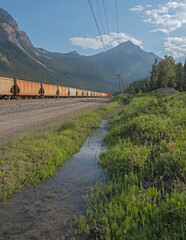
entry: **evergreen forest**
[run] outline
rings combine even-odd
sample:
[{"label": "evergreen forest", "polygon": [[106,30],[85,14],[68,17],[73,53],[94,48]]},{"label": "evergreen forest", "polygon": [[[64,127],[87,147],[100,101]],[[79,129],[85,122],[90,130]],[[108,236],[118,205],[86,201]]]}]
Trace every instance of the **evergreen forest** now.
[{"label": "evergreen forest", "polygon": [[133,82],[130,86],[130,91],[134,93],[138,92],[141,90],[143,92],[147,92],[161,88],[173,88],[179,91],[185,91],[186,89],[186,59],[184,65],[181,63],[176,63],[173,57],[171,56],[165,56],[162,60],[158,62],[157,58],[152,66],[151,76],[148,78],[142,79],[138,81]]}]

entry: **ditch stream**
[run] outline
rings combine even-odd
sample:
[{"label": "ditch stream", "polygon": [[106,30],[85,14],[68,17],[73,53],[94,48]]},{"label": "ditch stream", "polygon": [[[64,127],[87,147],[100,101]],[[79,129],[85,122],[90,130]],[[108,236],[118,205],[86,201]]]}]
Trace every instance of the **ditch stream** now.
[{"label": "ditch stream", "polygon": [[107,120],[102,120],[99,128],[94,133],[92,137],[87,138],[79,152],[76,154],[57,171],[55,176],[46,182],[15,195],[14,198],[9,200],[6,206],[0,206],[0,240],[47,240],[59,239],[63,236],[66,236],[70,226],[70,222],[74,219],[73,215],[85,214],[86,206],[83,200],[83,197],[86,193],[86,188],[94,185],[95,181],[100,182],[104,182],[104,174],[102,169],[98,167],[97,163],[100,153],[106,149],[102,145],[102,141],[107,132],[105,125]]}]

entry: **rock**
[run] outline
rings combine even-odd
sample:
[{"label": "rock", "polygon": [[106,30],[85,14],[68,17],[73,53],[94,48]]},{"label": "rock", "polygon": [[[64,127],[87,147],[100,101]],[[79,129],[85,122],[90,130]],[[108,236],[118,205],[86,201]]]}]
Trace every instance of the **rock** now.
[{"label": "rock", "polygon": [[155,93],[159,93],[163,95],[163,96],[167,96],[174,95],[179,92],[177,91],[173,88],[159,88],[161,89],[157,89],[155,92]]}]

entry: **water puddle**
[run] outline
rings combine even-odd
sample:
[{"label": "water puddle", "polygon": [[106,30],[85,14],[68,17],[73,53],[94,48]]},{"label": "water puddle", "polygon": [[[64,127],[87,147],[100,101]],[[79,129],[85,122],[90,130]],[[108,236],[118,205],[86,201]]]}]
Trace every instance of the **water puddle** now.
[{"label": "water puddle", "polygon": [[59,238],[67,233],[70,221],[73,220],[73,215],[85,214],[85,204],[81,198],[85,194],[84,187],[92,186],[96,180],[97,182],[104,181],[104,175],[102,170],[96,165],[100,154],[104,149],[102,146],[102,141],[108,131],[105,127],[106,120],[103,120],[100,125],[100,128],[95,131],[94,135],[86,140],[79,153],[75,154],[72,159],[65,163],[61,169],[57,171],[55,177],[40,185],[34,188],[29,189],[17,195],[12,199],[9,200],[6,207],[0,206],[0,240],[30,240],[28,239],[37,240],[51,240]]}]

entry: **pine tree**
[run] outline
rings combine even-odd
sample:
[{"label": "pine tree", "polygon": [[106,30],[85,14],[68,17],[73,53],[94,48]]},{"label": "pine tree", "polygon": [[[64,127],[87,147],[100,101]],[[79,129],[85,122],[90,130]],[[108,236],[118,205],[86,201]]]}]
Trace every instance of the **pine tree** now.
[{"label": "pine tree", "polygon": [[186,91],[186,60],[185,58],[184,69],[185,73],[184,76],[185,74],[184,78],[183,87],[183,91]]},{"label": "pine tree", "polygon": [[150,80],[150,84],[151,90],[153,90],[157,88],[158,86],[158,60],[156,57],[154,64],[152,66],[151,76]]},{"label": "pine tree", "polygon": [[185,58],[184,68],[185,74],[186,72],[186,60]]},{"label": "pine tree", "polygon": [[177,82],[176,79],[176,65],[174,60],[173,57],[169,56],[165,56],[164,59],[159,62],[158,70],[159,72],[158,83],[158,87],[176,87]]},{"label": "pine tree", "polygon": [[180,91],[183,91],[184,89],[184,81],[185,73],[183,65],[180,63],[178,63],[176,67],[176,76],[177,84],[176,89]]}]

